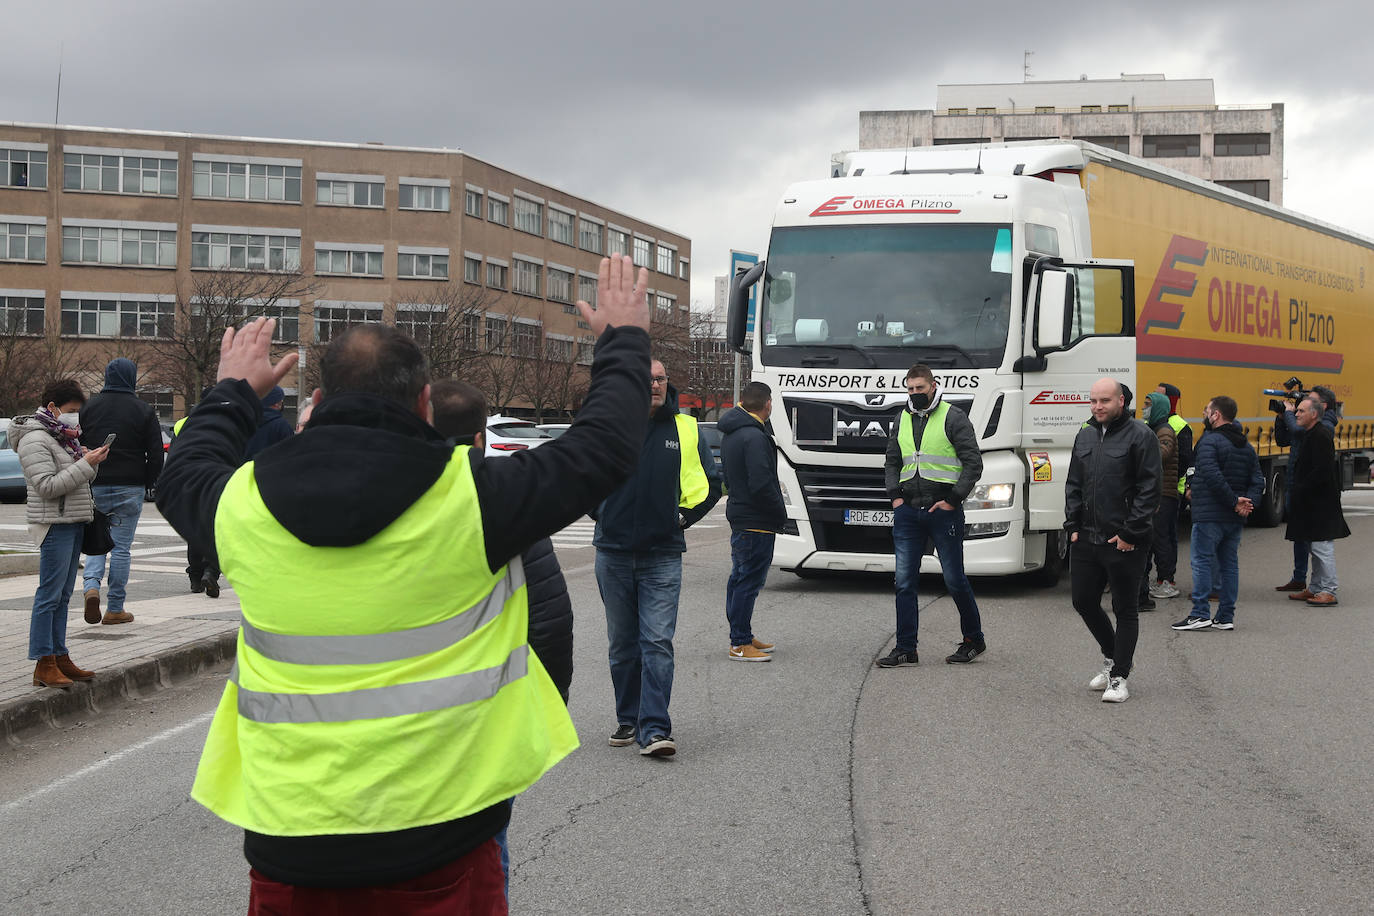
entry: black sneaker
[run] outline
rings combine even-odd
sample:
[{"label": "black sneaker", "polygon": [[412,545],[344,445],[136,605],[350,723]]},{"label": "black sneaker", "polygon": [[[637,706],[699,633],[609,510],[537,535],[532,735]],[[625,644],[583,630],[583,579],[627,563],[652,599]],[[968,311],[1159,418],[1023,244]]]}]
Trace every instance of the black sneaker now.
[{"label": "black sneaker", "polygon": [[654,735],[649,742],[640,749],[641,756],[664,757],[673,756],[676,752],[676,745],[671,736],[661,735]]},{"label": "black sneaker", "polygon": [[190,589],[192,593],[200,593],[204,591],[204,584],[202,576],[192,576],[188,573],[188,577],[190,580]]},{"label": "black sneaker", "polygon": [[877,659],[876,663],[877,667],[890,668],[900,666],[918,665],[918,654],[916,650],[905,651],[894,648],[887,656]]},{"label": "black sneaker", "polygon": [[966,638],[956,649],[954,653],[946,657],[946,662],[950,664],[969,663],[977,656],[986,651],[986,645],[984,641],[975,642]]},{"label": "black sneaker", "polygon": [[609,745],[613,747],[618,747],[627,746],[634,743],[636,731],[634,726],[622,724],[613,732],[608,741]]},{"label": "black sneaker", "polygon": [[1146,612],[1155,610],[1157,606],[1154,600],[1147,598],[1138,602],[1138,611]]},{"label": "black sneaker", "polygon": [[1211,619],[1206,617],[1196,617],[1190,616],[1171,625],[1171,629],[1181,631],[1207,629],[1213,626]]}]

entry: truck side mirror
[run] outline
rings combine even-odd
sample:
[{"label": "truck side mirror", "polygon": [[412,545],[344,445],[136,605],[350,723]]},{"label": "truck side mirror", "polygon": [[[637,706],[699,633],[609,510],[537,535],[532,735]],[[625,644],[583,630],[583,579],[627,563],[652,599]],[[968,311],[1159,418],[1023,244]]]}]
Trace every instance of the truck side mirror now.
[{"label": "truck side mirror", "polygon": [[1072,291],[1068,272],[1050,267],[1041,273],[1036,304],[1037,321],[1035,339],[1036,351],[1041,352],[1062,348],[1065,342],[1065,329]]},{"label": "truck side mirror", "polygon": [[727,343],[731,350],[747,355],[750,351],[746,343],[746,334],[749,315],[749,306],[750,290],[763,274],[767,263],[761,260],[750,268],[738,270],[731,280],[727,321]]}]

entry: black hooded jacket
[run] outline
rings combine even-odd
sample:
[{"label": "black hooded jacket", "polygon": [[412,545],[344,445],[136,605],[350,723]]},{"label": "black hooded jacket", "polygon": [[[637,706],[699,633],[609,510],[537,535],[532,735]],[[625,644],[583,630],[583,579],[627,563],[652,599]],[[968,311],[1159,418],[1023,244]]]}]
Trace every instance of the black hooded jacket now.
[{"label": "black hooded jacket", "polygon": [[743,408],[736,406],[722,416],[716,426],[723,435],[721,454],[726,486],[730,492],[726,510],[727,519],[734,530],[781,531],[787,517],[777,475],[777,449],[774,441],[761,422]]},{"label": "black hooded jacket", "polygon": [[154,408],[135,394],[136,365],[128,358],[115,358],[106,366],[104,388],[84,405],[80,411],[81,443],[88,448],[99,447],[110,432],[116,434],[107,459],[100,464],[95,484],[152,487],[163,468],[164,454],[160,425]]}]

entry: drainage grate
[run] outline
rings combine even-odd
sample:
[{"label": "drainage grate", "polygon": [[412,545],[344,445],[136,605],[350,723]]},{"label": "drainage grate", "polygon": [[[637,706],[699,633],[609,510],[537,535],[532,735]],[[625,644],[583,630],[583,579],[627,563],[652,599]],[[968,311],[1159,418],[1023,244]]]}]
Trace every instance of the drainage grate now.
[{"label": "drainage grate", "polygon": [[68,639],[116,640],[136,635],[137,634],[129,632],[85,631],[80,633],[70,635]]}]

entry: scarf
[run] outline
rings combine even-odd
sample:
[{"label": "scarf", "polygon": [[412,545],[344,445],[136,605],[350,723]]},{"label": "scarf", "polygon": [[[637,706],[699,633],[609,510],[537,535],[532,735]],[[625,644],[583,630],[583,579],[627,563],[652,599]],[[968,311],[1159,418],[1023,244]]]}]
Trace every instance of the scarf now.
[{"label": "scarf", "polygon": [[85,452],[79,441],[81,431],[79,426],[75,427],[69,426],[59,420],[56,415],[50,412],[47,407],[40,407],[34,414],[35,420],[56,439],[61,446],[76,459],[80,459]]}]

